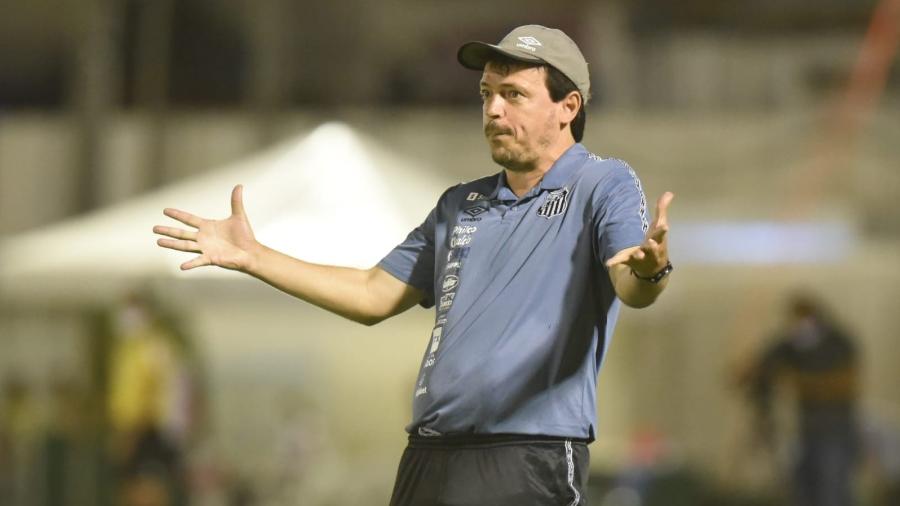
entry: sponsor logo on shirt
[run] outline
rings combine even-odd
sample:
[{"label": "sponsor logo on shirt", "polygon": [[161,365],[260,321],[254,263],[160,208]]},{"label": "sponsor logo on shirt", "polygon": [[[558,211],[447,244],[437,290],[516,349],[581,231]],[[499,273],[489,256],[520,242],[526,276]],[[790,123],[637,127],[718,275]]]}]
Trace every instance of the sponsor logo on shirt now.
[{"label": "sponsor logo on shirt", "polygon": [[470,192],[466,198],[467,201],[475,201],[481,199],[483,199],[485,196],[477,192]]},{"label": "sponsor logo on shirt", "polygon": [[459,282],[459,277],[451,274],[452,275],[446,275],[442,284],[442,291],[447,292],[456,288]]},{"label": "sponsor logo on shirt", "polygon": [[562,189],[550,192],[544,204],[539,207],[537,214],[548,219],[562,214],[566,211],[568,203],[569,191],[567,187]]},{"label": "sponsor logo on shirt", "polygon": [[427,386],[423,386],[418,388],[417,388],[415,392],[415,397],[418,397],[427,393]]},{"label": "sponsor logo on shirt", "polygon": [[455,292],[450,292],[452,293],[447,293],[441,296],[439,306],[439,310],[447,310],[452,306],[453,300],[455,296]]},{"label": "sponsor logo on shirt", "polygon": [[477,226],[462,226],[458,225],[453,228],[452,235],[471,234],[477,231]]},{"label": "sponsor logo on shirt", "polygon": [[450,247],[452,248],[456,248],[461,246],[465,246],[471,243],[472,237],[471,235],[463,235],[461,236],[455,236],[451,238]]},{"label": "sponsor logo on shirt", "polygon": [[432,340],[431,344],[430,353],[433,354],[437,351],[440,344],[441,337],[442,333],[442,327],[439,326],[434,329],[432,335]]},{"label": "sponsor logo on shirt", "polygon": [[468,256],[470,249],[469,247],[463,247],[461,248],[453,249],[448,252],[447,259],[448,262],[455,260],[465,259]]}]

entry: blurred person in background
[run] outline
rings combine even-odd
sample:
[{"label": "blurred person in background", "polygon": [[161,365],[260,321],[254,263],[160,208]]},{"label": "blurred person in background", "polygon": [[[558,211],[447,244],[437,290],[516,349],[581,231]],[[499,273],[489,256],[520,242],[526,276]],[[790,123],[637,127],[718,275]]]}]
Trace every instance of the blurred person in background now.
[{"label": "blurred person in background", "polygon": [[13,504],[13,474],[15,470],[13,460],[13,441],[9,421],[10,417],[11,406],[14,402],[15,395],[11,389],[12,385],[8,382],[3,384],[2,393],[2,398],[0,398],[0,504]]},{"label": "blurred person in background", "polygon": [[504,171],[447,189],[422,224],[373,268],[366,270],[311,264],[267,248],[256,241],[244,209],[240,184],[232,192],[232,216],[223,220],[207,220],[173,208],[163,212],[191,228],[153,227],[160,246],[199,255],[181,265],[183,270],[212,265],[245,272],[303,300],[368,326],[419,305],[437,310],[413,395],[413,420],[407,427],[410,442],[401,458],[391,505],[453,504],[488,505],[584,504],[589,461],[587,444],[594,439],[597,377],[622,302],[635,308],[651,305],[665,288],[672,268],[667,251],[667,208],[674,195],[666,192],[658,201],[656,219],[650,224],[640,180],[624,161],[596,156],[581,144],[590,89],[587,63],[577,45],[564,32],[532,24],[513,29],[498,45],[473,42],[461,46],[457,58],[464,67],[482,72],[478,89],[483,102],[483,128],[493,159]]},{"label": "blurred person in background", "polygon": [[868,481],[868,498],[871,504],[879,506],[894,506],[900,504],[900,421],[895,418],[874,416],[867,416],[862,427],[864,452],[863,481]]},{"label": "blurred person in background", "polygon": [[108,392],[109,417],[112,435],[113,461],[120,487],[120,499],[124,505],[175,505],[184,503],[186,490],[183,456],[190,435],[195,408],[195,386],[186,367],[187,361],[179,333],[162,315],[148,295],[136,293],[129,297],[118,312],[116,335],[110,356],[110,382]]},{"label": "blurred person in background", "polygon": [[773,414],[773,402],[778,382],[784,382],[796,398],[797,428],[797,445],[790,492],[795,506],[849,506],[855,504],[853,481],[859,454],[859,431],[856,408],[859,395],[859,370],[858,353],[854,341],[829,317],[820,301],[808,294],[796,294],[790,300],[787,307],[787,318],[783,328],[755,360],[743,379],[755,411],[757,436],[769,448],[774,447],[776,430]]},{"label": "blurred person in background", "polygon": [[49,409],[45,415],[40,438],[40,485],[41,505],[46,506],[66,506],[78,502],[74,497],[81,497],[84,482],[78,474],[78,468],[88,468],[92,462],[90,458],[91,452],[89,434],[90,417],[92,413],[84,386],[79,383],[78,379],[67,374],[59,375],[61,368],[57,368],[50,383]]},{"label": "blurred person in background", "polygon": [[37,480],[35,469],[38,455],[37,444],[40,434],[40,416],[30,388],[23,378],[13,376],[4,381],[0,403],[0,504],[15,506],[35,503],[38,497],[36,488]]}]

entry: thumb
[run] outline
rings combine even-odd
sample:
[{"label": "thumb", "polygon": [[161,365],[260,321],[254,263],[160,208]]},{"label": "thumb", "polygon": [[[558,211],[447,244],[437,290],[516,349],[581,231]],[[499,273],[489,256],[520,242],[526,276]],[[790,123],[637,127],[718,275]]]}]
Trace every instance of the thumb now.
[{"label": "thumb", "polygon": [[245,212],[242,200],[242,194],[243,186],[239,184],[234,187],[231,197],[231,201],[232,215],[245,215]]},{"label": "thumb", "polygon": [[618,264],[625,263],[630,259],[632,255],[631,251],[626,250],[620,252],[608,260],[605,264],[607,268],[611,267]]}]

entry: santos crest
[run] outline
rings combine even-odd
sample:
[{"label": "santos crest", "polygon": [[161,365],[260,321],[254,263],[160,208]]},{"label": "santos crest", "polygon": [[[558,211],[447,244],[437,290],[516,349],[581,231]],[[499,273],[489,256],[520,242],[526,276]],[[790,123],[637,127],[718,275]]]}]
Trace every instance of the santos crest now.
[{"label": "santos crest", "polygon": [[545,203],[538,209],[537,214],[548,219],[564,213],[567,208],[569,192],[569,188],[564,188],[562,189],[553,191],[549,194]]}]

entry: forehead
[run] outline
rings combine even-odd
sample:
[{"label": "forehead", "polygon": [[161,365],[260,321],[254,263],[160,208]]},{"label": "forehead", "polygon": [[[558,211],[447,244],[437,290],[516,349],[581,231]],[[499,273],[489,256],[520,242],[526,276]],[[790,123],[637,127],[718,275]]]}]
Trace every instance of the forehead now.
[{"label": "forehead", "polygon": [[485,66],[480,83],[483,86],[494,86],[507,84],[531,87],[540,87],[545,85],[545,74],[546,70],[542,67],[520,65],[491,62],[489,60]]}]

